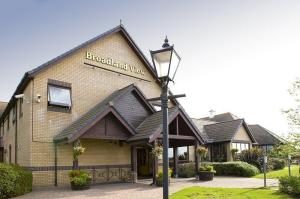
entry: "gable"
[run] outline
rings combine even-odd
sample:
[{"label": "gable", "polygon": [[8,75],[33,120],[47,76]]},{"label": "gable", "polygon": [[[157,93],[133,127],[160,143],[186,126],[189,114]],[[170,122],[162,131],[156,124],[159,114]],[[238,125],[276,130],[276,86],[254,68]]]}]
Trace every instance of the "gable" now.
[{"label": "gable", "polygon": [[107,115],[84,134],[80,137],[83,138],[102,139],[109,139],[124,140],[128,139],[130,135],[132,135],[118,119],[111,113]]},{"label": "gable", "polygon": [[127,122],[135,128],[137,128],[145,119],[147,117],[152,114],[152,111],[151,111],[137,94],[135,91],[133,91],[127,93],[121,97],[116,101],[114,105],[116,109]]},{"label": "gable", "polygon": [[245,125],[241,125],[234,137],[233,140],[246,141],[252,142],[251,141],[251,139],[248,134],[244,126]]}]

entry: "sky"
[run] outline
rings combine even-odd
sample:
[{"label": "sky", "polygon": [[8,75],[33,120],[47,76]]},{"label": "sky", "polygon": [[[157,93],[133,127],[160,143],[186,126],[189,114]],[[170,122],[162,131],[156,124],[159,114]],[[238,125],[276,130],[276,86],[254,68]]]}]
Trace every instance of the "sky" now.
[{"label": "sky", "polygon": [[182,58],[175,80],[175,84],[170,86],[174,94],[186,93],[187,98],[178,99],[190,116],[196,118],[208,116],[211,108],[217,113],[230,112],[245,119],[247,123],[261,125],[280,135],[286,135],[289,129],[281,110],[293,106],[293,101],[287,90],[299,75],[300,71],[300,1],[280,0],[242,0],[208,0],[182,1],[178,0],[168,1],[141,1],[135,0],[119,1],[39,0],[6,1],[0,0],[0,101],[8,101],[25,72],[30,70],[50,60],[72,48],[118,25],[122,18],[122,23],[146,56],[150,58],[149,50],[160,49],[166,34]]}]

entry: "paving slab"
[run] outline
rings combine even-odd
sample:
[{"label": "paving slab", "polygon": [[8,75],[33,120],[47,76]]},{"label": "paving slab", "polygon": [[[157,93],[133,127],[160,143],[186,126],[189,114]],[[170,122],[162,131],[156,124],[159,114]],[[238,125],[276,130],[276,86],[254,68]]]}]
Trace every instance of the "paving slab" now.
[{"label": "paving slab", "polygon": [[[36,188],[30,193],[23,196],[17,197],[17,199],[85,199],[158,199],[162,198],[162,187],[150,186],[151,180],[141,180],[135,184],[128,183],[112,184],[96,185],[92,186],[89,190],[79,191],[74,191],[70,190],[70,187],[46,188]],[[263,186],[263,180],[254,178],[226,177],[215,177],[213,181],[204,182],[195,180],[194,178],[184,178],[172,179],[170,187],[170,194],[171,194],[187,187],[196,186],[213,187],[236,188],[257,188]],[[278,180],[274,179],[267,179],[267,186],[278,186]]]}]

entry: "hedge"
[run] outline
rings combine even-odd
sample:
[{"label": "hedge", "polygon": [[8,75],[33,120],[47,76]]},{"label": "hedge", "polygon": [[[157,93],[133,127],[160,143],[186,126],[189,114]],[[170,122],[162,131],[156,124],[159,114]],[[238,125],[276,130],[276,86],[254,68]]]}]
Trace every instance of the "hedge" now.
[{"label": "hedge", "polygon": [[286,161],[284,159],[274,158],[270,158],[271,160],[271,162],[273,166],[273,170],[279,170],[284,169],[286,165]]},{"label": "hedge", "polygon": [[7,199],[7,198],[19,196],[29,192],[32,190],[32,173],[16,165],[10,164],[6,164],[0,163],[0,199]]},{"label": "hedge", "polygon": [[196,176],[195,167],[195,163],[186,163],[182,164],[179,164],[177,168],[177,171],[178,177],[187,178],[194,177]]},{"label": "hedge", "polygon": [[258,174],[259,172],[258,168],[257,168],[254,166],[245,162],[235,161],[237,162],[232,162],[216,163],[212,163],[213,166],[216,172],[216,175],[223,176],[235,176],[250,177]]},{"label": "hedge", "polygon": [[286,177],[281,177],[279,180],[279,191],[285,193],[297,196],[300,196],[300,177],[292,176],[284,176]]}]

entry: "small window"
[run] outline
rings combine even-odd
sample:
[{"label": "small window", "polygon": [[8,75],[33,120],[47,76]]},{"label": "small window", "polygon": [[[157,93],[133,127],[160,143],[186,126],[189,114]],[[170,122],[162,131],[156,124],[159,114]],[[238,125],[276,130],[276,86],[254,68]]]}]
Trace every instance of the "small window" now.
[{"label": "small window", "polygon": [[70,88],[62,87],[54,85],[48,85],[48,104],[51,106],[58,106],[62,107],[71,108],[72,104],[71,103],[71,90]]},{"label": "small window", "polygon": [[16,119],[16,106],[14,106],[13,109],[12,122],[13,123],[15,123]]},{"label": "small window", "polygon": [[20,105],[19,103],[19,116],[20,118],[23,117],[23,98],[20,98],[19,101]]}]

